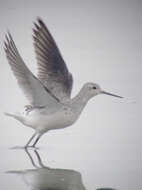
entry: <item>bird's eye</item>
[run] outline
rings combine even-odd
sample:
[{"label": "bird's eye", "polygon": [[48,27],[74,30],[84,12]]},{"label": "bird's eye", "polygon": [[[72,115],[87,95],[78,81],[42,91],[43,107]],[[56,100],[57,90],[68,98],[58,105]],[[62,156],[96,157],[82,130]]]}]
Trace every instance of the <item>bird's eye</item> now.
[{"label": "bird's eye", "polygon": [[95,85],[93,88],[94,89],[96,89]]}]

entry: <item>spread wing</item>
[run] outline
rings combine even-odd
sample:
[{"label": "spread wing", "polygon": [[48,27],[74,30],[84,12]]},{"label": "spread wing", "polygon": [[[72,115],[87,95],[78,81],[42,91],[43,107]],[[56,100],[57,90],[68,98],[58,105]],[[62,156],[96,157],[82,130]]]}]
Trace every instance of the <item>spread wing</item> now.
[{"label": "spread wing", "polygon": [[33,36],[34,42],[34,46],[36,54],[38,69],[38,77],[41,82],[57,97],[62,101],[66,98],[69,98],[71,94],[72,87],[73,81],[72,76],[69,72],[65,63],[55,42],[49,31],[41,19],[38,19],[38,24],[35,23],[35,29],[33,29],[34,34]]},{"label": "spread wing", "polygon": [[5,50],[8,61],[9,64],[13,72],[17,79],[19,86],[21,87],[29,101],[30,101],[30,104],[34,106],[46,106],[44,105],[51,106],[57,106],[57,105],[59,102],[59,100],[45,87],[44,86],[32,73],[25,64],[20,55],[18,51],[10,33],[8,33],[8,35],[6,37],[5,46]]}]

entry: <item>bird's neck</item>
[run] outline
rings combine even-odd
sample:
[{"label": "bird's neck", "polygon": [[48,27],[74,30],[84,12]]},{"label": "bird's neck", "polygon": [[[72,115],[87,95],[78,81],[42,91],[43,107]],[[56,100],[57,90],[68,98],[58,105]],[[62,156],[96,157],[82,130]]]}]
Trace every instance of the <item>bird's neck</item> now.
[{"label": "bird's neck", "polygon": [[82,88],[77,95],[73,98],[72,99],[72,107],[75,112],[77,112],[80,116],[80,114],[90,98],[90,96],[88,96],[87,92]]}]

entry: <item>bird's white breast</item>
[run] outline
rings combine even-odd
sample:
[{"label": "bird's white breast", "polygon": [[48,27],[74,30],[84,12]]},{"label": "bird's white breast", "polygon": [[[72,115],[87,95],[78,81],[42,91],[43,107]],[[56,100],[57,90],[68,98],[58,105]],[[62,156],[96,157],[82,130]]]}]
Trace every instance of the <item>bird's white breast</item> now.
[{"label": "bird's white breast", "polygon": [[[44,132],[48,130],[63,128],[64,128],[73,124],[75,120],[75,115],[69,107],[65,107],[55,112],[48,114],[46,114],[46,110],[39,111],[40,110],[34,110],[29,113],[30,114],[25,115],[25,120],[26,124],[35,129],[39,131],[43,131]],[[43,112],[45,111],[45,113]]]}]

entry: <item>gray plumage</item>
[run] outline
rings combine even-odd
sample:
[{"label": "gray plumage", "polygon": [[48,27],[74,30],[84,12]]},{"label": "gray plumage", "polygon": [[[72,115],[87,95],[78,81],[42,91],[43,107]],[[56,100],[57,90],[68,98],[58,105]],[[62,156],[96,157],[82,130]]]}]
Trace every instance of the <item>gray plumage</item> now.
[{"label": "gray plumage", "polygon": [[21,87],[29,101],[31,105],[36,106],[44,106],[42,105],[48,106],[52,105],[58,101],[62,102],[65,99],[70,97],[72,88],[73,81],[72,76],[69,72],[64,61],[56,44],[54,40],[49,31],[43,22],[38,18],[38,24],[35,23],[35,29],[33,29],[34,33],[33,37],[34,41],[34,46],[36,54],[37,59],[38,77],[35,77],[25,64],[18,51],[10,33],[6,34],[5,50],[7,58],[13,72],[16,77],[20,87]]},{"label": "gray plumage", "polygon": [[66,100],[64,99],[70,97],[72,88],[73,81],[72,76],[69,72],[64,61],[58,48],[54,40],[49,31],[41,19],[38,19],[38,24],[35,23],[35,28],[37,29],[33,29],[34,33],[33,37],[34,41],[34,46],[37,60],[38,72],[38,77],[41,82],[57,97],[62,101]]},{"label": "gray plumage", "polygon": [[18,51],[13,40],[9,32],[8,36],[6,36],[5,49],[6,55],[9,63],[14,74],[15,75],[19,85],[22,89],[24,93],[28,99],[31,105],[36,107],[37,106],[57,106],[57,102],[59,101],[39,80],[35,77],[25,64]]}]

